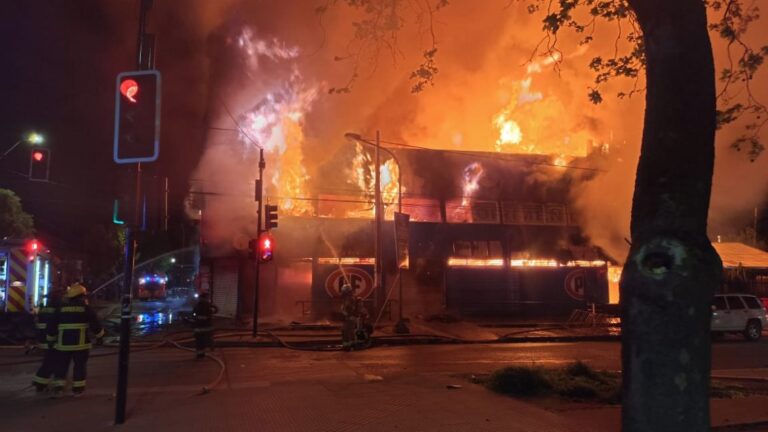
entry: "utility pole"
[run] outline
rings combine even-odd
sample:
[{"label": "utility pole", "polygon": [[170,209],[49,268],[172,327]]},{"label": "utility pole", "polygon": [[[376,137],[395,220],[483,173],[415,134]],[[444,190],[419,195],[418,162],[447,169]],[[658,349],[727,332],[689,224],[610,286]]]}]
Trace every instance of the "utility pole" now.
[{"label": "utility pole", "polygon": [[[134,212],[134,220],[129,222],[126,228],[125,251],[125,267],[122,290],[121,303],[120,343],[118,362],[118,378],[116,394],[115,424],[123,424],[125,420],[130,344],[130,339],[132,312],[132,290],[134,278],[135,262],[135,254],[137,245],[136,234],[141,228],[141,163],[136,163],[136,170]],[[142,71],[142,66],[146,65],[148,70],[151,61],[144,63],[147,14],[152,5],[152,0],[140,0],[140,9],[137,48],[137,69]]]},{"label": "utility pole", "polygon": [[[266,166],[263,154],[263,147],[260,151],[259,172],[259,176],[256,182],[256,187],[255,196],[257,203],[257,249],[261,247],[263,196],[263,172]],[[257,335],[258,329],[258,314],[259,300],[260,278],[260,266],[261,258],[260,254],[256,254],[255,271],[255,284],[253,314],[253,322],[252,335],[255,339]]]},{"label": "utility pole", "polygon": [[375,256],[375,265],[374,274],[375,278],[374,289],[375,308],[378,309],[384,305],[380,305],[380,294],[379,292],[383,285],[382,258],[382,221],[383,217],[381,193],[380,146],[380,132],[378,129],[376,133],[375,158],[375,191],[374,195],[375,205],[375,234],[374,238]]}]

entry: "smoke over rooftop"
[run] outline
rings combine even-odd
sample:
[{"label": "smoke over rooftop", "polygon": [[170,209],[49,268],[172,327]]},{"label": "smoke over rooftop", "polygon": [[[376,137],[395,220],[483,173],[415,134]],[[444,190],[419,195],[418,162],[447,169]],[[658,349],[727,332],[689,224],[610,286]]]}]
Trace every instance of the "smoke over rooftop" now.
[{"label": "smoke over rooftop", "polygon": [[[572,199],[581,215],[581,224],[594,241],[620,260],[625,256],[633,182],[642,132],[643,94],[620,100],[611,96],[635,84],[617,79],[604,87],[605,101],[596,107],[587,100],[587,92],[593,78],[586,65],[593,56],[613,50],[616,29],[598,28],[595,34],[595,43],[586,47],[566,38],[560,41],[562,56],[531,56],[542,37],[540,17],[527,14],[524,4],[500,2],[454,2],[431,15],[414,5],[397,10],[402,26],[392,49],[362,45],[354,38],[361,12],[340,2],[319,14],[316,3],[266,1],[192,2],[207,43],[210,64],[206,148],[191,181],[194,200],[205,200],[205,219],[211,244],[223,249],[237,246],[255,231],[253,183],[258,173],[258,147],[265,148],[268,200],[279,204],[284,214],[310,215],[315,197],[325,195],[369,198],[372,170],[370,147],[343,139],[350,130],[371,138],[378,129],[386,141],[454,151],[545,155],[554,166],[565,166],[596,151],[607,156],[589,163],[599,171],[572,193]],[[727,147],[737,132],[734,127],[719,132],[711,217],[712,232],[742,223],[741,214],[764,201],[766,191],[766,156],[753,163]],[[417,94],[412,93],[411,70],[422,61],[424,51],[432,47],[432,29],[435,35],[437,73],[434,85]],[[461,185],[463,174],[480,175],[471,164],[484,162],[466,155],[466,166],[455,174],[455,185]],[[539,180],[573,170],[548,168],[533,174]],[[393,182],[398,168],[390,164],[383,172]],[[328,92],[351,84],[350,92]],[[446,183],[444,171],[435,184]],[[715,43],[716,59],[722,47]],[[766,96],[760,86],[757,97]]]}]

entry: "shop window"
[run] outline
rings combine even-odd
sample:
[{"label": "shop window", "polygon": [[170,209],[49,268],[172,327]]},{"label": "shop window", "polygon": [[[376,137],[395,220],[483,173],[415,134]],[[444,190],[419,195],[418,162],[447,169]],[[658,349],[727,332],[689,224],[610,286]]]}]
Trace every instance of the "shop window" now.
[{"label": "shop window", "polygon": [[453,244],[453,256],[461,258],[473,258],[477,259],[498,258],[503,258],[503,253],[500,241],[491,241],[481,240],[479,241],[455,241]]}]

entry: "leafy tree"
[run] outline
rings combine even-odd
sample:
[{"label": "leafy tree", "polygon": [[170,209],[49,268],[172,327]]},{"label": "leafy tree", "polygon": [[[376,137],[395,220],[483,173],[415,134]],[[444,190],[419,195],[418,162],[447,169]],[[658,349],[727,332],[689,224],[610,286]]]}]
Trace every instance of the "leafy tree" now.
[{"label": "leafy tree", "polygon": [[[591,43],[595,23],[601,19],[631,29],[627,32],[618,31],[617,44],[623,40],[631,46],[627,54],[616,51],[609,58],[594,57],[589,64],[596,76],[587,96],[595,103],[602,102],[601,84],[614,77],[640,78],[645,71],[645,88],[634,87],[619,97],[645,91],[646,105],[641,152],[637,170],[631,218],[631,246],[621,281],[622,320],[623,408],[622,422],[624,431],[709,431],[709,378],[711,366],[710,302],[722,275],[721,262],[706,233],[714,160],[714,139],[716,128],[740,118],[746,120],[745,134],[733,143],[735,150],[746,150],[753,161],[763,150],[758,134],[767,120],[766,109],[753,95],[749,85],[768,52],[768,47],[752,48],[742,38],[760,14],[755,3],[732,0],[527,0],[530,13],[544,12],[542,41],[538,49],[558,60],[557,34],[570,29],[581,35],[583,44]],[[431,28],[432,14],[449,4],[447,0],[408,2],[393,0],[330,0],[318,13],[339,2],[364,12],[365,19],[353,23],[358,49],[351,52],[354,70],[348,85],[330,90],[334,93],[347,93],[357,79],[359,62],[378,57],[381,51],[397,52],[397,33],[403,26],[404,4],[421,3],[421,17],[416,20]],[[432,31],[432,46],[425,47],[423,63],[410,75],[415,82],[411,91],[419,93],[435,83],[438,47]],[[717,93],[710,30],[726,41],[729,66],[718,75],[723,88]],[[707,11],[720,16],[708,24]]]},{"label": "leafy tree", "polygon": [[34,235],[34,228],[33,219],[31,215],[23,211],[20,198],[11,190],[4,189],[0,189],[0,238],[10,237],[11,238],[22,238]]},{"label": "leafy tree", "polygon": [[83,236],[82,251],[84,258],[84,275],[87,282],[91,284],[97,284],[102,282],[115,273],[119,269],[122,262],[123,248],[125,241],[124,234],[122,230],[113,225],[95,225]]}]

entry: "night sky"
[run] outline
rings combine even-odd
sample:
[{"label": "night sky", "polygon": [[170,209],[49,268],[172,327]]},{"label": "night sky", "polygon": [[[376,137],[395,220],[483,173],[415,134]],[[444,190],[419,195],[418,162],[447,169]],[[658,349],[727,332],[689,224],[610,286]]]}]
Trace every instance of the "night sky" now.
[{"label": "night sky", "polygon": [[[26,133],[35,130],[45,135],[47,147],[51,149],[50,183],[29,182],[25,177],[28,170],[29,148],[22,144],[0,162],[0,187],[12,189],[20,195],[25,210],[33,214],[39,234],[65,246],[77,245],[78,237],[92,225],[110,223],[118,166],[112,161],[112,144],[115,77],[120,71],[135,69],[138,2],[133,0],[110,1],[84,0],[69,2],[50,0],[14,0],[4,2],[0,20],[0,37],[3,42],[2,97],[0,108],[0,151],[5,151]],[[172,212],[180,216],[188,175],[196,164],[202,149],[207,79],[205,75],[205,40],[196,40],[191,19],[186,19],[179,1],[165,1],[154,8],[149,30],[171,27],[175,29],[158,37],[157,67],[162,70],[164,87],[161,159],[148,169],[171,178]]]}]

